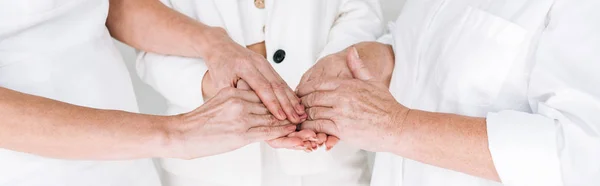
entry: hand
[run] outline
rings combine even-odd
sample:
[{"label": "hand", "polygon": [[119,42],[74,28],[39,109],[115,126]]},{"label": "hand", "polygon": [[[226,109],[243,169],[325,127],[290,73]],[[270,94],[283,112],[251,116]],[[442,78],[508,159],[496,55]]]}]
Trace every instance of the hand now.
[{"label": "hand", "polygon": [[363,57],[364,64],[367,69],[375,75],[372,79],[372,81],[376,81],[383,82],[389,86],[394,65],[394,58],[395,58],[392,47],[389,45],[382,44],[377,42],[362,42],[337,53],[329,55],[321,59],[304,74],[300,82],[299,87],[311,81],[334,78],[345,79],[352,79],[353,75],[347,63],[349,57],[355,54],[357,55],[360,53]]},{"label": "hand", "polygon": [[301,123],[300,117],[305,114],[304,107],[299,103],[299,99],[291,89],[285,82],[276,72],[264,57],[250,50],[239,45],[229,38],[224,30],[219,28],[213,28],[216,30],[207,36],[207,45],[212,47],[203,50],[203,55],[210,72],[210,75],[217,90],[227,87],[236,87],[238,80],[242,79],[246,81],[266,106],[271,113],[281,120],[287,119],[294,123]]},{"label": "hand", "polygon": [[403,119],[410,110],[397,102],[388,90],[387,86],[382,81],[373,81],[374,78],[360,59],[356,52],[348,58],[348,66],[356,79],[324,79],[308,83],[298,88],[298,95],[301,96],[302,103],[307,107],[308,120],[302,124],[302,129],[309,129],[337,136],[343,140],[360,148],[376,152],[390,149],[395,141],[395,137],[400,133]]},{"label": "hand", "polygon": [[[326,139],[326,135],[324,133],[320,133],[320,139],[314,131],[310,130],[302,130],[297,132],[294,132],[286,136],[271,140],[266,140],[267,144],[274,148],[283,148],[295,150],[301,150],[309,152],[315,149],[324,143]],[[243,80],[239,80],[235,88],[242,90],[252,91],[251,87],[247,83],[247,82]]]},{"label": "hand", "polygon": [[228,152],[242,147],[251,143],[278,138],[289,134],[295,131],[296,127],[287,120],[279,120],[269,113],[266,107],[261,103],[259,98],[254,92],[232,88],[224,88],[214,97],[205,102],[201,107],[189,113],[177,116],[177,121],[181,124],[173,125],[169,130],[169,135],[173,143],[174,148],[169,149],[170,157],[188,159],[208,156]]}]

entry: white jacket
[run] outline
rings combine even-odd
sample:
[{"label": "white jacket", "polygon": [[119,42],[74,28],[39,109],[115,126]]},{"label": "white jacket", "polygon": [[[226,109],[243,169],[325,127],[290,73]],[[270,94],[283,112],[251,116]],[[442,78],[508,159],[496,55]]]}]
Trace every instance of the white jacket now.
[{"label": "white jacket", "polygon": [[[297,86],[303,74],[320,58],[342,50],[358,42],[376,40],[382,33],[380,5],[377,0],[266,0],[267,16],[265,38],[268,60],[292,89]],[[274,185],[368,185],[370,174],[367,167],[366,152],[340,143],[329,153],[323,151],[311,154],[288,150],[275,150],[257,143],[229,153],[190,161],[168,159],[160,162],[167,172],[167,184],[178,186],[185,185],[186,179],[207,185],[246,185],[251,186]],[[169,107],[168,114],[177,114],[193,110],[203,103],[201,83],[207,68],[203,60],[199,59],[160,55],[142,52],[138,56],[137,67],[138,73],[144,82],[150,85],[167,99]],[[244,41],[237,0],[162,0],[165,4],[207,25],[225,28],[233,40],[243,46],[251,44]],[[278,64],[273,62],[273,55],[278,50],[284,50],[286,54],[284,61]]]},{"label": "white jacket", "polygon": [[[392,31],[396,63],[391,88],[397,100],[408,107],[422,110],[457,114],[487,118],[487,130],[489,146],[495,166],[504,185],[527,186],[584,186],[600,184],[600,76],[600,0],[408,0]],[[372,186],[462,186],[501,185],[495,182],[432,166],[386,153],[378,153],[376,158]]]}]

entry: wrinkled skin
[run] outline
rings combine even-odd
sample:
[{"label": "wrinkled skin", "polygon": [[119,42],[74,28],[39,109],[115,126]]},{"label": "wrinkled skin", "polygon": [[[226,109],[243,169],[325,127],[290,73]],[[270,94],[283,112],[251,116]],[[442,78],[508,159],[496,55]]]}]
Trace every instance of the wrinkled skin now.
[{"label": "wrinkled skin", "polygon": [[[224,88],[216,96],[208,100],[199,108],[191,112],[177,116],[181,124],[169,126],[174,135],[170,136],[176,146],[173,150],[177,155],[173,158],[190,159],[219,154],[231,151],[242,147],[251,143],[275,139],[284,136],[286,136],[295,131],[296,126],[287,120],[280,120],[273,116],[261,102],[259,98],[254,92],[232,88]],[[217,146],[213,142],[219,142]]]},{"label": "wrinkled skin", "polygon": [[304,115],[305,111],[294,92],[279,75],[268,62],[264,57],[238,44],[231,39],[223,29],[215,28],[208,41],[212,47],[205,52],[204,58],[208,67],[216,91],[226,87],[236,87],[238,80],[243,79],[255,92],[271,113],[281,120],[287,119],[294,123],[301,122],[300,116]]},{"label": "wrinkled skin", "polygon": [[[326,135],[320,132],[321,138],[312,130],[302,130],[300,131],[296,131],[286,136],[271,140],[266,141],[271,147],[276,148],[283,148],[295,150],[301,150],[309,152],[317,149],[321,145],[326,141]],[[243,90],[252,90],[249,86],[244,80],[240,80],[237,85],[237,88]],[[306,117],[301,118],[305,119]],[[325,136],[325,138],[322,137]]]},{"label": "wrinkled skin", "polygon": [[307,108],[308,120],[302,124],[302,128],[322,132],[339,137],[348,143],[356,147],[371,151],[380,152],[390,148],[394,143],[393,136],[398,136],[401,131],[401,123],[409,110],[397,102],[389,91],[387,86],[384,82],[378,81],[374,81],[375,77],[371,75],[368,69],[360,59],[357,53],[349,54],[348,65],[355,79],[334,78],[311,81],[297,88],[297,93],[301,97],[303,105]]}]

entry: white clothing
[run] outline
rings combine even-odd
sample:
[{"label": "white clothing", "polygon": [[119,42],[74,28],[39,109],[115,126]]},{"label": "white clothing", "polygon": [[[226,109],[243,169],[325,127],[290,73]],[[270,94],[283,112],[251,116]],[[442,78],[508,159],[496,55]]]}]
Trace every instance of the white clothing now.
[{"label": "white clothing", "polygon": [[[308,0],[288,1],[266,0],[266,26],[265,40],[268,60],[292,89],[297,86],[303,74],[320,58],[342,50],[357,42],[374,40],[382,34],[380,6],[378,0]],[[164,169],[172,175],[180,176],[180,181],[173,177],[168,178],[167,185],[182,186],[184,182],[212,183],[214,185],[278,186],[283,185],[295,186],[342,185],[369,185],[369,175],[366,152],[341,143],[328,153],[320,152],[309,154],[304,152],[288,150],[276,150],[258,142],[228,153],[189,161],[166,159],[161,162]],[[137,69],[141,78],[164,96],[168,101],[170,114],[177,114],[193,110],[203,103],[201,83],[207,68],[202,59],[198,59],[159,55],[143,52],[138,56]],[[174,9],[208,25],[222,27],[226,29],[232,39],[243,46],[250,45],[244,35],[240,17],[238,1],[207,0],[202,1],[176,0],[162,1]],[[275,63],[273,57],[280,49],[286,52],[285,59],[280,63]]]},{"label": "white clothing", "polygon": [[[396,64],[390,89],[398,101],[410,108],[428,111],[451,113],[479,117],[487,117],[487,130],[491,155],[502,182],[506,185],[529,186],[600,185],[600,115],[600,73],[596,72],[600,67],[600,1],[594,0],[408,0],[395,24],[391,25],[392,41],[396,58]],[[433,186],[446,185],[469,186],[502,184],[424,164],[387,153],[377,153],[372,186]]]},{"label": "white clothing", "polygon": [[[113,109],[137,112],[137,105],[129,75],[120,55],[116,49],[105,25],[109,4],[109,0],[0,0],[0,86],[25,93],[83,106],[105,109]],[[154,166],[151,160],[121,161],[73,161],[53,159],[8,150],[0,149],[0,186],[159,186],[160,182]]]},{"label": "white clothing", "polygon": [[267,12],[265,8],[262,9],[257,7],[254,2],[256,0],[238,0],[239,2],[240,15],[242,28],[246,45],[250,45],[262,42],[265,40],[265,33],[266,16]]}]

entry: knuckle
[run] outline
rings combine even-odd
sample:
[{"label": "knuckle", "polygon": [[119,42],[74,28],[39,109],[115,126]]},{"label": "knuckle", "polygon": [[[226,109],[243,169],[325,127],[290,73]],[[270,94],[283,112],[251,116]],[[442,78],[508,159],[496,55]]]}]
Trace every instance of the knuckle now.
[{"label": "knuckle", "polygon": [[284,84],[286,83],[278,82],[273,82],[269,85],[271,85],[272,89],[276,90],[280,89],[284,89],[286,85]]},{"label": "knuckle", "polygon": [[243,102],[244,101],[239,98],[231,98],[227,100],[227,104],[229,105],[232,110],[240,110],[244,108]]}]

